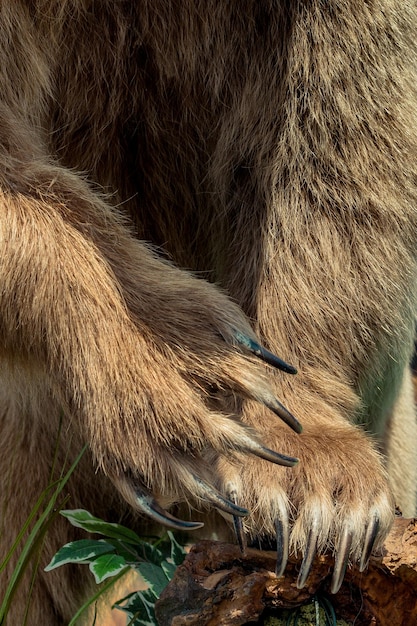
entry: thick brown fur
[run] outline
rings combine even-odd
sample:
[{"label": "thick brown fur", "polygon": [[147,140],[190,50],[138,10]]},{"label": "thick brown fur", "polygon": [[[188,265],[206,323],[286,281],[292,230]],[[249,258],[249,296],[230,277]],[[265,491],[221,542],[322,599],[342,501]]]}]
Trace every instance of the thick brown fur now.
[{"label": "thick brown fur", "polygon": [[[117,522],[134,502],[127,479],[147,487],[164,505],[185,501],[196,507],[194,474],[225,493],[232,483],[242,504],[251,510],[245,525],[250,536],[274,534],[276,516],[292,524],[291,547],[303,551],[313,519],[320,522],[319,549],[337,547],[344,528],[353,533],[352,558],[359,556],[369,518],[378,513],[383,538],[393,518],[393,499],[379,449],[384,444],[396,462],[395,488],[402,472],[415,471],[416,440],[404,452],[394,407],[412,348],[415,302],[417,219],[417,87],[415,45],[416,4],[410,0],[188,1],[150,0],[2,0],[0,7],[0,276],[1,416],[0,492],[3,498],[1,552],[5,552],[49,478],[61,416],[63,422],[57,461],[72,461],[86,441],[90,450],[69,487],[70,503]],[[67,623],[86,589],[84,572],[68,570],[40,575],[29,614],[29,625]],[[271,370],[235,347],[234,329],[253,335],[300,370],[294,378]],[[300,458],[296,468],[281,468],[246,452],[251,436],[273,449]],[[303,435],[295,434],[259,402],[271,391],[303,422]],[[52,528],[45,545],[45,561],[72,536],[64,519]],[[9,624],[20,624],[28,588],[23,585]],[[408,513],[414,509],[415,483],[396,500]],[[410,434],[415,435],[414,409],[400,406]],[[383,444],[388,425],[396,437]],[[217,515],[216,528],[220,532],[225,522]],[[119,486],[129,505],[118,496],[115,485]]]}]

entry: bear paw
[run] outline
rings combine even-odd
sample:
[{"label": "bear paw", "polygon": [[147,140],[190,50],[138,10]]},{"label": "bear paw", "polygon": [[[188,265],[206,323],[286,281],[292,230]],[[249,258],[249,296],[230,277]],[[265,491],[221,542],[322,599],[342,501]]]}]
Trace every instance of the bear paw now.
[{"label": "bear paw", "polygon": [[233,517],[235,532],[243,550],[247,539],[276,537],[277,553],[276,576],[283,575],[290,551],[303,555],[297,585],[304,588],[314,557],[330,549],[335,553],[335,562],[330,591],[335,594],[341,586],[349,559],[358,562],[361,572],[366,568],[372,551],[380,546],[390,528],[394,515],[394,505],[381,459],[366,435],[354,426],[347,423],[332,428],[331,432],[307,427],[300,437],[265,435],[263,439],[277,446],[284,438],[301,461],[292,469],[274,466],[254,458],[246,458],[241,468],[221,459],[217,459],[215,473],[223,477],[218,486],[232,501],[248,508],[250,512],[247,518]]}]

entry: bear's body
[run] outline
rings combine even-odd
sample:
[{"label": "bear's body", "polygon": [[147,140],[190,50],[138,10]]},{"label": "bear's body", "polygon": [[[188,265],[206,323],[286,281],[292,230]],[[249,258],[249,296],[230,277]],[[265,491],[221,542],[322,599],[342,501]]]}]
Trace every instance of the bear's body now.
[{"label": "bear's body", "polygon": [[[251,511],[245,523],[250,536],[275,534],[277,521],[292,549],[335,547],[341,557],[336,562],[335,587],[339,585],[347,552],[366,561],[370,533],[377,524],[381,540],[392,522],[393,503],[377,441],[389,452],[396,502],[407,515],[415,512],[417,430],[407,371],[414,333],[417,223],[417,165],[415,3],[396,0],[372,1],[228,2],[209,0],[195,2],[95,0],[5,0],[0,7],[0,125],[1,435],[2,553],[7,549],[49,479],[61,420],[57,467],[73,460],[86,441],[90,451],[70,482],[70,508],[82,507],[115,522],[135,504],[135,489],[152,494],[161,505],[205,500],[201,480],[227,497],[234,490],[239,504]],[[68,569],[42,575],[36,586],[28,624],[66,624],[85,590],[85,580]],[[248,320],[264,345],[300,369],[295,377],[265,367],[236,342],[237,332],[253,338]],[[304,433],[294,433],[270,411],[274,393],[303,423]],[[74,535],[63,519],[50,530],[45,547],[45,560]],[[280,467],[259,458],[258,443],[301,460],[295,468]],[[15,602],[10,623],[20,624],[23,600]],[[225,521],[216,513],[214,523],[220,533]],[[401,470],[411,479],[402,485]]]}]

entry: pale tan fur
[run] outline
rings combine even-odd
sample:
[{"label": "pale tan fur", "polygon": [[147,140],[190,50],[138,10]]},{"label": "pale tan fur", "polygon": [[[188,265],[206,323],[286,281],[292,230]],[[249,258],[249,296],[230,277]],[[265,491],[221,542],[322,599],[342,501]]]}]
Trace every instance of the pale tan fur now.
[{"label": "pale tan fur", "polygon": [[[376,511],[384,537],[393,519],[393,499],[379,450],[411,352],[416,301],[417,177],[416,6],[413,0],[200,1],[140,0],[3,0],[0,4],[0,312],[2,555],[51,477],[51,466],[62,416],[57,467],[73,460],[85,441],[90,450],[68,487],[71,508],[81,506],[112,521],[129,521],[130,509],[117,492],[116,484],[134,505],[125,477],[147,487],[164,505],[184,501],[200,509],[193,473],[219,489],[236,488],[240,503],[251,510],[245,526],[251,536],[274,534],[276,516],[292,524],[291,548],[303,551],[313,519],[320,522],[319,549],[334,548],[347,527],[353,533],[352,560],[360,554],[368,522]],[[28,624],[66,624],[86,589],[86,571],[67,570],[39,575]],[[300,369],[296,377],[273,371],[235,347],[234,330],[253,336]],[[301,460],[295,469],[281,468],[245,452],[250,436]],[[303,435],[295,434],[259,402],[273,391],[304,424]],[[62,543],[77,535],[62,519],[50,531],[45,546],[45,563]],[[24,583],[9,623],[19,624],[29,587]],[[395,459],[404,454],[401,428],[396,428]],[[413,511],[413,487],[402,506]],[[214,526],[219,535],[226,526],[218,514]],[[191,514],[194,519],[209,519],[205,510]],[[406,463],[414,462],[412,440]],[[146,521],[130,518],[140,531]]]},{"label": "pale tan fur", "polygon": [[384,440],[385,444],[385,453],[387,457],[387,467],[390,483],[395,497],[395,501],[399,509],[405,517],[413,517],[416,513],[416,504],[415,499],[416,495],[417,475],[416,449],[417,433],[417,423],[414,405],[414,387],[410,370],[407,366],[404,375],[400,393],[396,401]]}]

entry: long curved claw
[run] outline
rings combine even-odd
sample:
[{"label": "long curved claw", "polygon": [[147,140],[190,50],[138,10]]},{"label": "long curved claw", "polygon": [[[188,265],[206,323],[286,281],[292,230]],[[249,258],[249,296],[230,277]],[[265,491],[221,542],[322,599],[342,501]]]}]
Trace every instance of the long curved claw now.
[{"label": "long curved claw", "polygon": [[281,419],[292,429],[299,434],[301,433],[303,429],[302,426],[295,416],[275,398],[271,396],[271,398],[261,398],[261,400],[265,406],[278,416]]},{"label": "long curved claw", "polygon": [[201,522],[196,522],[180,520],[162,508],[149,493],[143,490],[135,488],[136,496],[136,504],[141,511],[156,522],[177,530],[197,530],[205,525]]},{"label": "long curved claw", "polygon": [[234,336],[237,343],[246,348],[253,354],[266,363],[280,370],[293,375],[297,373],[297,369],[284,361],[266,349],[249,337],[239,331],[235,330]]},{"label": "long curved claw", "polygon": [[[243,526],[242,518],[237,516],[238,515],[233,515],[233,521],[234,529],[237,541],[243,556],[246,554],[246,549],[247,545],[246,536]],[[227,493],[228,498],[233,504],[237,505],[237,496],[236,489],[230,488]]]},{"label": "long curved claw", "polygon": [[277,577],[281,577],[283,574],[288,561],[289,547],[289,529],[288,516],[286,511],[282,511],[281,518],[276,520],[276,531],[277,553],[276,567],[275,572]]},{"label": "long curved claw", "polygon": [[380,522],[378,515],[375,512],[368,526],[366,532],[364,544],[359,567],[359,571],[362,572],[365,570],[368,564],[378,533]]},{"label": "long curved claw", "polygon": [[245,532],[243,528],[242,518],[235,515],[233,515],[233,525],[235,533],[236,539],[243,557],[244,555],[245,557],[247,544],[246,540],[246,536]]},{"label": "long curved claw", "polygon": [[243,517],[249,514],[248,510],[225,498],[218,492],[195,475],[192,475],[197,486],[196,491],[199,496],[224,512],[239,517]]},{"label": "long curved claw", "polygon": [[276,464],[289,467],[292,467],[298,463],[298,459],[294,457],[290,457],[286,455],[280,454],[270,449],[265,447],[258,443],[252,440],[251,439],[246,448],[247,451],[261,458]]},{"label": "long curved claw", "polygon": [[303,559],[297,581],[297,588],[302,589],[305,585],[307,579],[316,553],[319,530],[319,521],[318,516],[315,516],[311,527],[308,534],[306,550]]},{"label": "long curved claw", "polygon": [[340,589],[346,570],[353,536],[350,527],[346,526],[340,540],[336,555],[335,565],[332,578],[330,592],[335,595]]}]

